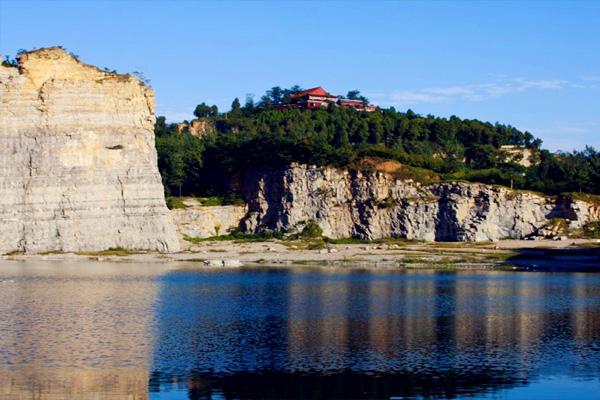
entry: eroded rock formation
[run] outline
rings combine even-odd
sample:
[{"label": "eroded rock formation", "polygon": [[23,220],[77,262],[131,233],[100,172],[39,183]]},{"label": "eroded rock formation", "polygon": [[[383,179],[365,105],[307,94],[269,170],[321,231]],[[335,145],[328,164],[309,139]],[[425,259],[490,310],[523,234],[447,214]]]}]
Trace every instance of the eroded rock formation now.
[{"label": "eroded rock formation", "polygon": [[18,68],[0,66],[0,253],[15,251],[38,252],[54,250],[70,251],[106,249],[112,247],[173,251],[178,249],[178,241],[174,226],[165,204],[154,144],[154,100],[152,90],[132,76],[105,72],[80,62],[60,48],[49,48],[21,54]]},{"label": "eroded rock formation", "polygon": [[590,221],[600,219],[600,207],[583,202],[546,197],[534,193],[475,183],[444,183],[425,185],[408,180],[401,180],[382,172],[352,172],[335,169],[294,164],[288,168],[247,173],[242,187],[248,204],[248,214],[242,222],[242,228],[251,232],[271,230],[289,230],[306,220],[314,220],[322,227],[324,235],[335,238],[348,237],[371,239],[394,237],[431,241],[483,241],[507,238],[525,238],[535,234],[549,224],[552,218],[563,218],[571,228],[578,228]]},{"label": "eroded rock formation", "polygon": [[238,228],[240,222],[247,212],[246,206],[242,205],[210,206],[202,206],[199,202],[192,199],[186,199],[182,201],[186,205],[186,209],[173,209],[171,212],[179,233],[184,237],[187,236],[197,238],[207,238],[212,236],[225,235],[232,230]]}]

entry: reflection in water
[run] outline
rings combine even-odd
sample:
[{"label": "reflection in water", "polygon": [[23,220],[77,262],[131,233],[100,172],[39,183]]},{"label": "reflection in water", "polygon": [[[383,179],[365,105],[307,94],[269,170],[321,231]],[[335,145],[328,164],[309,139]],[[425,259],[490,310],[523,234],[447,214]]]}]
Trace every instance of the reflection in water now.
[{"label": "reflection in water", "polygon": [[600,274],[536,274],[499,272],[447,273],[428,271],[383,271],[300,269],[178,270],[162,265],[92,263],[88,265],[13,263],[0,264],[0,399],[163,398],[164,393],[176,398],[352,398],[493,396],[499,392],[524,397],[592,398],[600,385]]},{"label": "reflection in water", "polygon": [[595,379],[588,387],[600,388],[600,276],[589,274],[532,274],[497,272],[473,273],[340,271],[300,269],[249,269],[217,273],[175,272],[162,278],[159,311],[159,319],[149,394],[158,398],[161,392],[179,391],[183,398],[315,398],[436,397],[485,396],[499,390],[522,387],[536,388],[535,382],[555,376],[566,376],[574,384],[579,379]]},{"label": "reflection in water", "polygon": [[158,287],[151,268],[109,263],[82,265],[56,263],[0,263],[0,398],[15,399],[99,399],[120,398],[147,399],[148,365],[152,343],[153,309]]}]

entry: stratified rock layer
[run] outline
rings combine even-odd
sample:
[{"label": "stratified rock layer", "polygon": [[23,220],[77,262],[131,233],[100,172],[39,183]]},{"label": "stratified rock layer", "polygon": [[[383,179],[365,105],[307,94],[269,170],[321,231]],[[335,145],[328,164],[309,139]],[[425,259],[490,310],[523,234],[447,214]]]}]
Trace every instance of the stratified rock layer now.
[{"label": "stratified rock layer", "polygon": [[184,199],[183,202],[187,207],[183,209],[174,209],[170,211],[175,223],[178,231],[182,237],[207,238],[213,236],[224,235],[228,234],[231,230],[239,228],[240,221],[245,215],[247,211],[246,207],[242,205],[208,206],[203,206],[197,201],[193,199]]},{"label": "stratified rock layer", "polygon": [[563,218],[570,228],[579,228],[587,222],[600,219],[600,207],[582,201],[564,200],[542,196],[531,192],[515,191],[489,185],[469,183],[444,183],[424,185],[408,180],[401,180],[382,172],[351,172],[337,169],[293,164],[289,168],[251,172],[247,174],[242,185],[248,206],[248,214],[242,222],[242,228],[251,232],[274,230],[289,231],[308,220],[315,220],[321,227],[325,236],[335,238],[352,237],[366,239],[393,237],[431,241],[482,241],[515,238],[521,239],[536,235],[555,218]]},{"label": "stratified rock layer", "polygon": [[20,55],[18,68],[0,67],[0,252],[22,251],[26,252],[100,250],[112,247],[173,251],[178,250],[178,241],[174,226],[165,204],[154,144],[154,102],[152,90],[132,76],[109,73],[81,63],[62,49],[48,48]]}]

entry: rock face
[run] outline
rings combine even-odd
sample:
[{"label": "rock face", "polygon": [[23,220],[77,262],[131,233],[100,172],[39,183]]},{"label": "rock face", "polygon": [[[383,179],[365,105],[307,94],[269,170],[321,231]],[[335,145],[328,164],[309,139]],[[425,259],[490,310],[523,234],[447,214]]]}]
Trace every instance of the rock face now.
[{"label": "rock face", "polygon": [[177,132],[181,134],[187,132],[193,136],[201,137],[205,136],[211,132],[214,132],[215,129],[213,124],[206,119],[195,119],[188,123],[186,122],[177,124],[176,126]]},{"label": "rock face", "polygon": [[154,144],[154,100],[152,90],[131,76],[109,73],[81,63],[62,49],[48,48],[20,55],[18,68],[0,66],[0,253],[15,251],[37,252],[53,250],[69,251],[106,249],[112,247],[174,251],[178,249],[178,241],[174,226],[165,204]]},{"label": "rock face", "polygon": [[176,224],[177,230],[181,235],[197,238],[204,238],[221,235],[225,235],[232,229],[237,229],[241,220],[245,215],[247,211],[245,206],[232,205],[218,206],[202,206],[198,202],[188,199],[183,201],[187,208],[183,209],[172,209],[171,213]]},{"label": "rock face", "polygon": [[336,169],[293,164],[289,168],[269,171],[256,171],[247,174],[242,185],[249,211],[241,226],[247,231],[289,230],[307,220],[314,220],[322,227],[324,235],[335,238],[348,237],[371,239],[394,237],[431,241],[477,241],[498,240],[504,238],[525,238],[533,235],[548,224],[551,218],[564,218],[575,228],[600,217],[599,207],[577,201],[569,204],[528,192],[516,191],[483,184],[449,183],[422,185],[409,180],[399,180],[388,174],[380,172],[350,172]]}]

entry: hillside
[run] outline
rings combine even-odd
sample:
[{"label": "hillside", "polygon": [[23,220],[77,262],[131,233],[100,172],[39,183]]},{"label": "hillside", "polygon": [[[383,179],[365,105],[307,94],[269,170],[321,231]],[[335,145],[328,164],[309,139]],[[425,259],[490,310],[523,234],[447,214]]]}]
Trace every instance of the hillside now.
[{"label": "hillside", "polygon": [[[164,117],[157,118],[156,130],[159,165],[168,194],[192,195],[225,193],[235,186],[235,180],[249,168],[287,165],[292,162],[357,169],[363,168],[362,160],[366,157],[397,161],[407,166],[431,171],[425,175],[435,174],[443,181],[461,180],[501,185],[551,194],[574,192],[600,193],[600,154],[591,147],[579,152],[554,154],[542,148],[542,141],[531,134],[508,125],[463,119],[454,116],[447,118],[419,115],[409,110],[403,112],[390,108],[369,113],[336,107],[309,110],[279,109],[292,90],[270,89],[256,105],[250,98],[243,107],[237,98],[233,101],[231,110],[224,113],[203,103],[196,108],[196,120],[179,124],[166,124]],[[527,154],[529,159],[523,160],[520,154]]]}]

